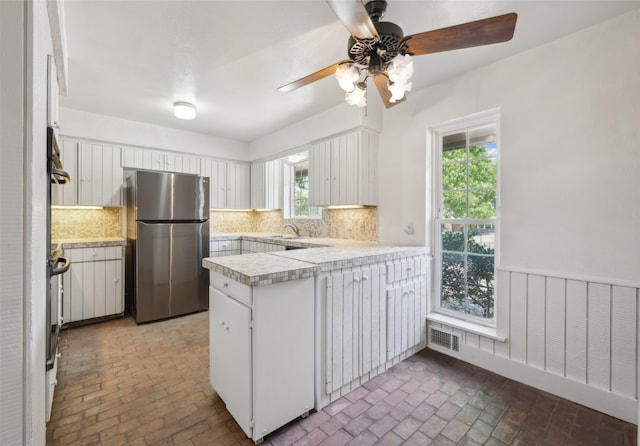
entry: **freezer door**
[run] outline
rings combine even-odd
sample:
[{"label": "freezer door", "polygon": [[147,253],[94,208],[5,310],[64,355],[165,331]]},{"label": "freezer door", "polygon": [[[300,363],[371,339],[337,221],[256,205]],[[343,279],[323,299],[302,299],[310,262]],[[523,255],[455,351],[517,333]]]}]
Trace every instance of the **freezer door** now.
[{"label": "freezer door", "polygon": [[208,235],[209,221],[201,223],[137,223],[137,239],[135,251],[135,282],[136,286],[134,311],[136,322],[147,322],[208,309],[208,271],[202,267],[202,259],[209,256]]},{"label": "freezer door", "polygon": [[193,175],[163,172],[137,171],[135,185],[135,204],[137,208],[137,214],[136,219],[149,221],[158,220],[204,220],[209,218],[209,178]]}]

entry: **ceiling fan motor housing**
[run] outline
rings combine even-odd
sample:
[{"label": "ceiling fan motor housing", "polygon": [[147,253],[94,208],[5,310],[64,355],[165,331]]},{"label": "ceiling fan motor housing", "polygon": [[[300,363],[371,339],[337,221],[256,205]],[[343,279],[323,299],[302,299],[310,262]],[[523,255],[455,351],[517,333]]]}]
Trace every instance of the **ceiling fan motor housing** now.
[{"label": "ceiling fan motor housing", "polygon": [[[374,22],[374,25],[379,35],[379,39],[357,39],[350,37],[348,43],[348,57],[357,64],[369,67],[372,60],[379,59],[380,69],[384,68],[399,52],[398,44],[403,36],[403,30],[396,24],[389,22]],[[374,72],[376,67],[370,67],[373,75],[380,74]]]}]

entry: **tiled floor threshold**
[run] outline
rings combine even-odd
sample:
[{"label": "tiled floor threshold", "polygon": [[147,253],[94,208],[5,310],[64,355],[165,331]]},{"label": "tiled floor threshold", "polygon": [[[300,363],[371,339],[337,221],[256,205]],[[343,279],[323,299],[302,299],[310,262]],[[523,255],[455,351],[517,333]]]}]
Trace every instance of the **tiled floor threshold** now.
[{"label": "tiled floor threshold", "polygon": [[[264,445],[454,445],[520,446],[573,445],[631,446],[637,443],[637,431],[635,426],[444,355],[426,349],[397,365],[318,412],[293,422],[265,438]],[[47,445],[182,445],[186,446],[251,445],[208,382],[208,311],[170,320],[137,326],[131,317],[65,330],[61,334],[61,356],[52,416],[47,428]]]}]

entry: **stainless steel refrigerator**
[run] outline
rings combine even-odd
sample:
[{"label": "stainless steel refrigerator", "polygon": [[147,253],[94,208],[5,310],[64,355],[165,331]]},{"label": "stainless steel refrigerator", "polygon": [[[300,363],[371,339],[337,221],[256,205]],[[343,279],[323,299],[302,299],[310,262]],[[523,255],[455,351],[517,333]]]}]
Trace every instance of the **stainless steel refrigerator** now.
[{"label": "stainless steel refrigerator", "polygon": [[153,321],[208,309],[208,271],[202,267],[202,259],[209,256],[209,178],[195,175],[138,170],[132,173],[127,179],[127,237],[128,241],[127,264],[127,302],[137,323]]}]

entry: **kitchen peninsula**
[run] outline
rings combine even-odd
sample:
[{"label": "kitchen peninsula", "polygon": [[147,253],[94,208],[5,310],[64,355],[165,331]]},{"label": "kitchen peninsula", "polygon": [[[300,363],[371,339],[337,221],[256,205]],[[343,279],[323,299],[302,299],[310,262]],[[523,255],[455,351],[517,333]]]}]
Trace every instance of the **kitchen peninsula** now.
[{"label": "kitchen peninsula", "polygon": [[216,241],[234,240],[251,247],[250,254],[205,258],[202,265],[210,270],[210,382],[225,402],[229,411],[249,437],[257,441],[298,416],[304,416],[312,409],[318,410],[426,346],[426,313],[428,278],[431,260],[425,247],[384,245],[375,243],[332,239],[292,238],[253,234],[219,236]]}]

